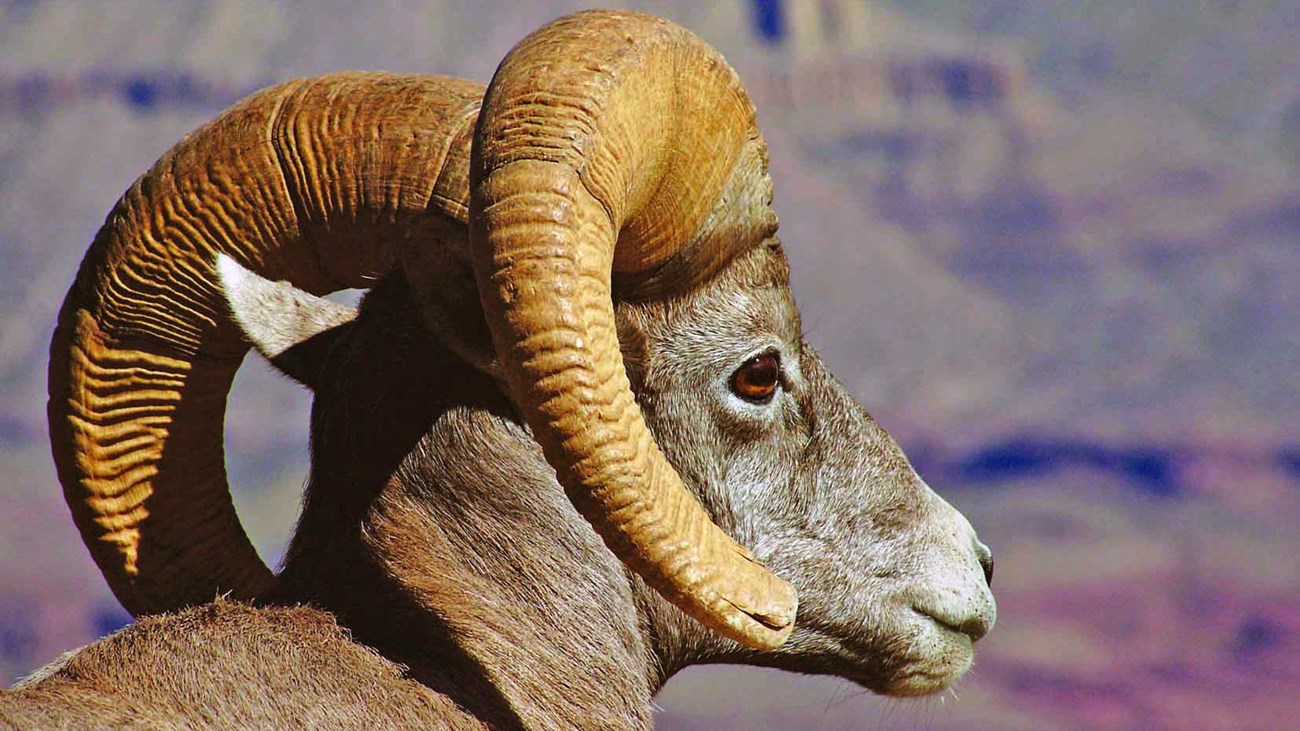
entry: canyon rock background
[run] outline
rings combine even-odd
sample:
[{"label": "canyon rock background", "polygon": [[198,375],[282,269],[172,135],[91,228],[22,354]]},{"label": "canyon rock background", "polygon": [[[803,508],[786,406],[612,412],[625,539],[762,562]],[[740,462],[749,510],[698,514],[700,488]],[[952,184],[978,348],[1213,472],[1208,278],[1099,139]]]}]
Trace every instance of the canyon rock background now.
[{"label": "canyon rock background", "polygon": [[[1300,357],[1300,2],[1174,2],[750,0],[627,2],[690,27],[726,54],[749,88],[771,149],[777,208],[806,327],[834,371],[903,445],[926,480],[966,513],[997,554],[998,627],[980,646],[976,671],[939,698],[905,702],[878,699],[844,682],[754,670],[700,667],[677,676],[658,700],[664,729],[914,727],[930,729],[1276,729],[1300,713]],[[509,46],[539,24],[585,4],[381,0],[364,4],[227,0],[88,2],[0,0],[0,496],[0,682],[5,683],[129,621],[100,578],[70,523],[50,462],[44,422],[46,349],[59,304],[86,247],[120,193],[177,139],[246,93],[287,78],[346,68],[438,73],[486,80]],[[275,562],[295,518],[306,462],[307,395],[250,358],[236,385],[228,420],[228,461],[241,515],[266,560]]]}]

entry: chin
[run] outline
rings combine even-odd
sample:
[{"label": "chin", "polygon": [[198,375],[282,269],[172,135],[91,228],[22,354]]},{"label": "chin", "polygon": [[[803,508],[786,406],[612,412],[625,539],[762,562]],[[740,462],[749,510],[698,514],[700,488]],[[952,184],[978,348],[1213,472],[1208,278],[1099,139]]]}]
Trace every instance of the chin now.
[{"label": "chin", "polygon": [[974,664],[974,642],[971,636],[923,613],[899,608],[892,618],[876,622],[870,633],[828,631],[824,627],[805,638],[795,637],[791,644],[796,648],[816,649],[809,653],[795,651],[802,656],[774,664],[794,671],[842,677],[880,695],[892,697],[917,697],[941,692],[960,680]]},{"label": "chin", "polygon": [[920,613],[912,620],[917,631],[909,645],[908,652],[896,662],[895,668],[881,688],[872,689],[884,695],[903,697],[932,694],[948,688],[970,670],[974,662],[974,643],[971,637],[955,628]]},{"label": "chin", "polygon": [[881,685],[870,689],[880,694],[895,697],[910,697],[927,695],[939,692],[948,688],[964,676],[973,665],[974,653],[969,647],[969,640],[965,640],[968,647],[963,651],[955,651],[936,658],[926,658],[906,665]]},{"label": "chin", "polygon": [[908,628],[906,635],[910,636],[906,652],[892,659],[893,671],[889,673],[881,687],[872,689],[884,695],[900,697],[920,696],[940,692],[959,680],[970,670],[974,662],[974,638],[956,626],[919,611],[912,611],[904,621]]}]

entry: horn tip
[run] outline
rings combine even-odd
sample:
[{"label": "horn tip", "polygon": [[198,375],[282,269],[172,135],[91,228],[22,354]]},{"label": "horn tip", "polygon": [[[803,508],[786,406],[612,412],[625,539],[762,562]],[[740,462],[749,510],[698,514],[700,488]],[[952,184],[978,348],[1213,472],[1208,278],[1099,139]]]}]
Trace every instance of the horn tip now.
[{"label": "horn tip", "polygon": [[750,596],[748,601],[723,595],[723,606],[716,629],[722,634],[745,646],[760,650],[774,650],[780,648],[790,637],[794,629],[798,606],[798,598],[795,589],[788,583],[769,574],[770,581],[759,596]]}]

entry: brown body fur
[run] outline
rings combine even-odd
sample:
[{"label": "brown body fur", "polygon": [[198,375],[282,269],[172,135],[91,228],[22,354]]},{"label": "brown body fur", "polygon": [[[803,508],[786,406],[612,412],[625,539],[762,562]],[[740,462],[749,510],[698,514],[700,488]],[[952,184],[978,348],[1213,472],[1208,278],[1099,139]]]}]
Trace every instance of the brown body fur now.
[{"label": "brown body fur", "polygon": [[75,652],[0,698],[0,724],[8,728],[52,729],[127,728],[137,729],[414,728],[485,728],[451,700],[410,678],[401,667],[353,641],[328,613],[306,607],[253,609],[239,602],[220,601],[176,614],[145,618],[127,630]]}]

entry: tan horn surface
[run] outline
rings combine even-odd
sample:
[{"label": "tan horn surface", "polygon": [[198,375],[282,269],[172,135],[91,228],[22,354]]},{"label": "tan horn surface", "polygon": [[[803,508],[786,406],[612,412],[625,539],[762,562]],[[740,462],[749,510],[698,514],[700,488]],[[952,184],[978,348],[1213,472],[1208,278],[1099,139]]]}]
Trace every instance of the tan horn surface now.
[{"label": "tan horn surface", "polygon": [[181,141],[123,195],[94,240],[62,308],[51,346],[48,408],[53,455],[68,504],[83,537],[117,597],[135,615],[207,601],[223,591],[247,599],[264,590],[272,578],[245,535],[232,506],[224,468],[223,419],[229,385],[248,346],[227,311],[212,264],[221,252],[253,271],[318,294],[348,287],[362,287],[392,264],[404,242],[447,229],[446,219],[464,222],[468,192],[462,173],[449,182],[441,180],[448,158],[463,159],[476,109],[483,87],[456,79],[380,74],[339,74],[291,82],[252,95]]},{"label": "tan horn surface", "polygon": [[[752,106],[730,67],[717,53],[687,31],[665,21],[638,14],[598,11],[563,18],[523,40],[504,60],[489,88],[476,134],[471,172],[470,238],[480,293],[504,372],[528,422],[571,499],[618,556],[685,612],[730,638],[757,648],[777,648],[791,633],[798,601],[792,589],[713,523],[656,446],[630,389],[615,333],[611,273],[655,272],[684,254],[697,266],[683,288],[713,275],[728,259],[710,247],[758,244],[776,224],[767,207],[770,191]],[[745,217],[732,215],[730,208],[745,208]]]}]

